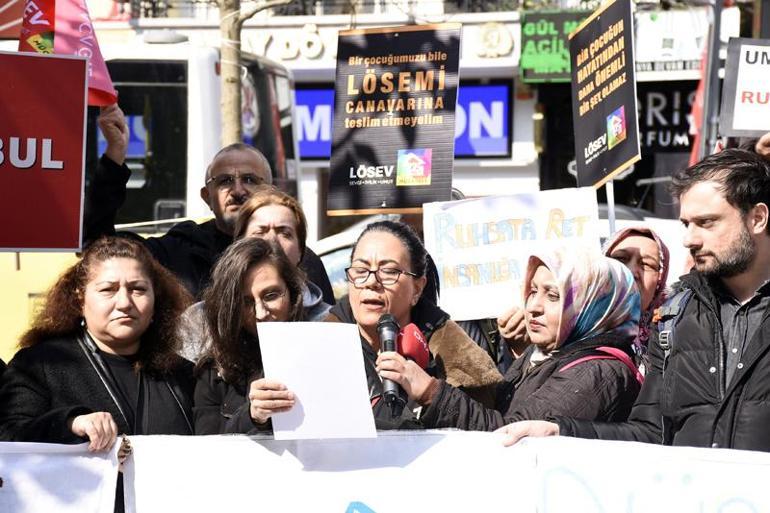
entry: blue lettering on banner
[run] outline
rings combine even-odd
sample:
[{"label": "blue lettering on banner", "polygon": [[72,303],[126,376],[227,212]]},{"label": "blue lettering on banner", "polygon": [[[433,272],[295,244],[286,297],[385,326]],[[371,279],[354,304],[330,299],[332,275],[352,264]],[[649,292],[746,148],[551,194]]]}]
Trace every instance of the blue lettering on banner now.
[{"label": "blue lettering on banner", "polygon": [[377,513],[362,502],[355,501],[350,503],[346,509],[345,513]]},{"label": "blue lettering on banner", "polygon": [[[455,157],[505,157],[510,155],[511,147],[510,127],[511,103],[511,86],[507,84],[461,85],[458,89],[458,101],[455,113]],[[321,89],[296,89],[296,114],[298,129],[299,152],[302,159],[328,159],[331,155],[334,91],[331,87]]]}]

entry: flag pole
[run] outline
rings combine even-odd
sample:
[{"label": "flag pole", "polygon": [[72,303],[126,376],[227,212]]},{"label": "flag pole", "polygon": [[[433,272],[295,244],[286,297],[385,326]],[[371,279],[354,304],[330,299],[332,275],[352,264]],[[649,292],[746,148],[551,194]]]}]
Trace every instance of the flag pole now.
[{"label": "flag pole", "polygon": [[616,232],[615,223],[616,219],[615,212],[614,184],[614,180],[608,180],[606,184],[607,208],[609,229],[609,237]]}]

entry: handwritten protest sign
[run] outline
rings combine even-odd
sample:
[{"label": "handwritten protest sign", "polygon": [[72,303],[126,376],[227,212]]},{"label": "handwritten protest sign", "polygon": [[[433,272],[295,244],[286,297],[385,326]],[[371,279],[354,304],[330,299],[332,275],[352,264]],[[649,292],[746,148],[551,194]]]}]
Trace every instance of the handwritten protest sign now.
[{"label": "handwritten protest sign", "polygon": [[591,188],[544,191],[534,193],[425,204],[423,213],[425,242],[427,249],[437,264],[441,289],[440,305],[456,320],[496,317],[512,306],[521,303],[521,282],[524,276],[529,255],[540,250],[547,250],[556,246],[582,244],[599,249],[598,209],[595,191]]}]

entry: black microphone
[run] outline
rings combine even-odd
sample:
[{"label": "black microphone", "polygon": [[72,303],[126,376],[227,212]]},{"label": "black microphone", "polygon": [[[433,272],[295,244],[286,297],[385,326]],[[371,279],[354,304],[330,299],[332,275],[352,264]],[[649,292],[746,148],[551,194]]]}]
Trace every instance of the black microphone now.
[{"label": "black microphone", "polygon": [[[377,333],[379,338],[382,351],[397,351],[397,339],[399,331],[399,326],[393,315],[385,313],[381,316],[377,324]],[[389,379],[382,379],[383,391],[383,398],[386,405],[390,406],[393,417],[399,417],[406,403],[401,393],[400,386],[395,382]]]}]

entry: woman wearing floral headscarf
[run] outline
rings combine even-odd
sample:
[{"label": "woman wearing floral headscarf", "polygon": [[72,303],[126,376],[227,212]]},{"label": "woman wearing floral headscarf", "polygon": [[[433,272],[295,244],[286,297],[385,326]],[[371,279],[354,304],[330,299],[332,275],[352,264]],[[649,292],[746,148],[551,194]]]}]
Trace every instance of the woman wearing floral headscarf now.
[{"label": "woman wearing floral headscarf", "polygon": [[621,262],[629,268],[639,289],[641,297],[641,315],[638,335],[634,342],[634,349],[642,373],[646,364],[647,344],[653,316],[655,310],[662,305],[666,298],[666,285],[670,260],[668,248],[652,229],[642,226],[624,228],[617,232],[605,243],[604,250],[605,255]]},{"label": "woman wearing floral headscarf", "polygon": [[513,421],[529,419],[544,419],[557,415],[604,421],[621,421],[626,419],[640,388],[641,378],[632,361],[632,344],[637,335],[640,310],[640,296],[630,272],[624,265],[607,257],[573,249],[569,253],[563,252],[529,257],[523,290],[528,334],[532,344],[507,371],[504,384],[498,389],[496,409],[490,409],[473,400],[461,391],[424,373],[414,362],[408,361],[396,353],[381,353],[377,363],[381,376],[398,382],[410,397],[423,405],[421,421],[427,428],[452,427],[469,430],[493,430]]}]

